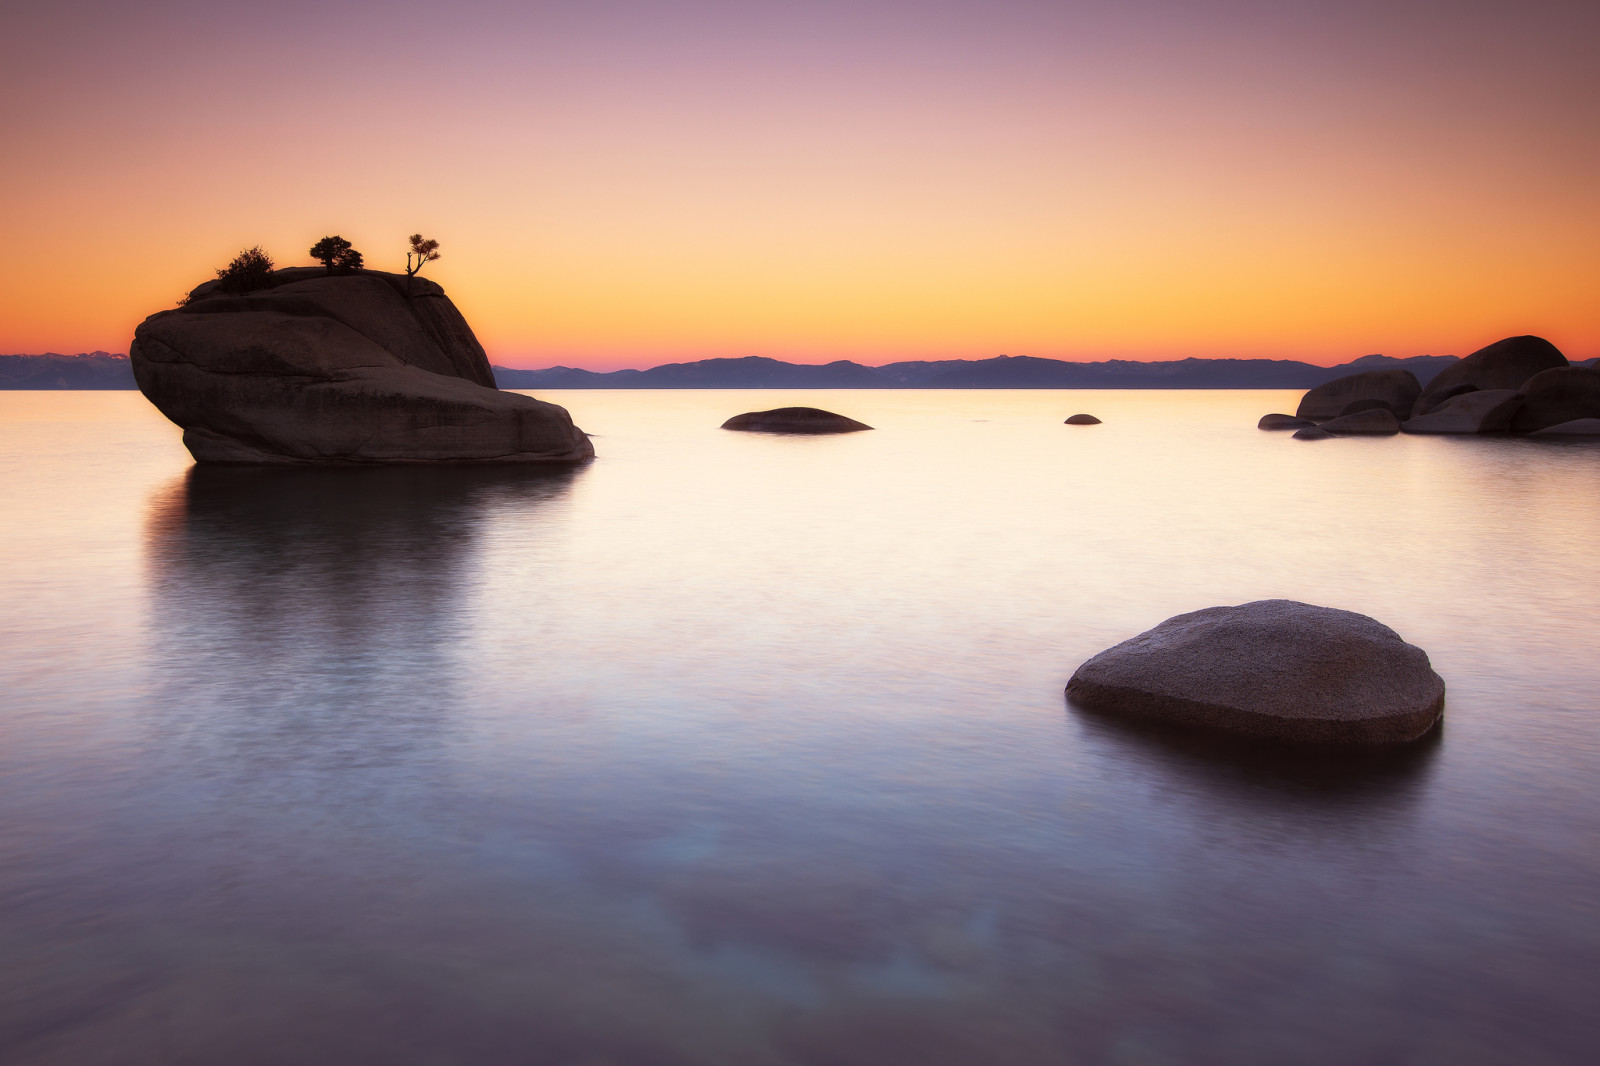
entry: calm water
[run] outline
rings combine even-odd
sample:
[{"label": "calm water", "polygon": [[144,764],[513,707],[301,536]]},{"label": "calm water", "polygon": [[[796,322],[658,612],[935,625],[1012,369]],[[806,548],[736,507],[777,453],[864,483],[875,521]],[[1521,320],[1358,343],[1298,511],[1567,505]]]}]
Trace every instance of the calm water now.
[{"label": "calm water", "polygon": [[[1253,429],[1260,413],[1293,409],[1296,393],[735,392],[548,393],[595,435],[600,460],[571,475],[476,470],[192,471],[174,430],[135,394],[0,393],[0,689],[0,1060],[10,1064],[546,1063],[565,1066],[1002,1064],[1589,1063],[1600,1035],[1600,445],[1416,437],[1307,443]],[[1403,754],[1326,762],[1118,727],[1063,705],[1062,684],[1088,655],[1180,611],[1279,595],[1370,613],[1428,650],[1450,689],[1443,733]],[[875,433],[801,440],[720,432],[731,413],[812,402],[877,425]],[[1106,419],[1096,428],[1059,425],[1078,409]]]}]

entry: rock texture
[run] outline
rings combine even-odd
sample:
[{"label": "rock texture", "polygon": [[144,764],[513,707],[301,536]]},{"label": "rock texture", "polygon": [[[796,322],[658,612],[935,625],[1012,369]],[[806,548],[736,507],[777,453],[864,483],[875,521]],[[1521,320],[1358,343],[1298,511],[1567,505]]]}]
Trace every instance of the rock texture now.
[{"label": "rock texture", "polygon": [[1439,407],[1446,398],[1461,386],[1469,386],[1477,390],[1517,390],[1542,370],[1568,367],[1568,360],[1553,344],[1537,336],[1518,336],[1500,340],[1473,353],[1459,362],[1447,367],[1434,378],[1422,392],[1413,411],[1413,415],[1427,414]]},{"label": "rock texture", "polygon": [[1305,394],[1296,412],[1298,417],[1314,420],[1332,419],[1350,411],[1353,403],[1360,401],[1379,401],[1402,419],[1410,416],[1414,405],[1423,390],[1415,375],[1406,369],[1382,369],[1348,375],[1315,387]]},{"label": "rock texture", "polygon": [[1582,418],[1534,431],[1530,436],[1541,437],[1600,437],[1600,418]]},{"label": "rock texture", "polygon": [[1428,732],[1442,713],[1445,687],[1422,650],[1403,641],[1393,630],[1364,615],[1287,600],[1266,600],[1181,614],[1086,661],[1073,675],[1065,691],[1073,702],[1089,710],[1308,744],[1331,745],[1393,744],[1414,740]]},{"label": "rock texture", "polygon": [[1400,421],[1388,407],[1365,408],[1355,413],[1346,414],[1321,424],[1320,428],[1327,433],[1336,434],[1363,434],[1378,435],[1399,433],[1401,426]]},{"label": "rock texture", "polygon": [[789,407],[760,412],[745,413],[729,419],[722,425],[723,429],[774,433],[817,434],[845,433],[868,430],[872,427],[841,415],[810,407]]},{"label": "rock texture", "polygon": [[1088,414],[1080,413],[1070,416],[1064,420],[1064,424],[1071,425],[1092,425],[1101,424],[1101,420],[1094,416]]},{"label": "rock texture", "polygon": [[1258,422],[1258,428],[1265,430],[1281,430],[1307,428],[1316,425],[1311,420],[1281,413],[1271,413],[1263,416]]},{"label": "rock texture", "polygon": [[1600,418],[1600,370],[1576,367],[1565,367],[1541,371],[1522,385],[1523,403],[1512,419],[1510,428],[1515,432],[1530,433],[1579,419]]},{"label": "rock texture", "polygon": [[1468,392],[1457,395],[1427,414],[1416,416],[1403,423],[1402,428],[1407,433],[1432,434],[1473,434],[1508,431],[1514,416],[1523,403],[1523,394],[1511,389],[1495,389]]},{"label": "rock texture", "polygon": [[243,295],[224,294],[215,281],[196,288],[184,306],[150,316],[138,328],[129,354],[138,386],[160,411],[184,429],[184,442],[197,461],[242,463],[571,462],[592,457],[592,445],[561,407],[496,389],[485,353],[462,316],[438,285],[426,280],[373,271],[330,276],[321,268],[275,270],[267,288]]}]

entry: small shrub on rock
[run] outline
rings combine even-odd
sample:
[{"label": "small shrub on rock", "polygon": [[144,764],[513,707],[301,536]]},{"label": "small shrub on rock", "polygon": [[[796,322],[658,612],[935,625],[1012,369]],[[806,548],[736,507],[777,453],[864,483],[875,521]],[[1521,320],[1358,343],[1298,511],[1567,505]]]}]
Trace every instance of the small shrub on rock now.
[{"label": "small shrub on rock", "polygon": [[259,245],[243,251],[224,268],[218,269],[216,273],[223,291],[236,294],[250,292],[266,286],[274,266],[273,261]]}]

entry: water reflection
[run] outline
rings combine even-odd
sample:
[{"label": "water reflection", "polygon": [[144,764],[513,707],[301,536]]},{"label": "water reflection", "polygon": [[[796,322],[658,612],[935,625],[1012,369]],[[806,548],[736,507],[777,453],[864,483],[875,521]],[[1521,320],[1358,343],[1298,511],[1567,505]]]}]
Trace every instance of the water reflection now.
[{"label": "water reflection", "polygon": [[[146,529],[151,621],[166,709],[199,711],[207,734],[217,734],[216,708],[271,714],[251,727],[263,731],[260,759],[345,765],[393,757],[450,706],[464,666],[459,657],[481,530],[497,511],[543,508],[567,493],[576,471],[463,466],[314,469],[195,467],[153,501]],[[369,716],[382,720],[364,734],[360,724]],[[326,725],[346,740],[331,745]],[[248,716],[233,716],[237,727],[252,723]]]}]

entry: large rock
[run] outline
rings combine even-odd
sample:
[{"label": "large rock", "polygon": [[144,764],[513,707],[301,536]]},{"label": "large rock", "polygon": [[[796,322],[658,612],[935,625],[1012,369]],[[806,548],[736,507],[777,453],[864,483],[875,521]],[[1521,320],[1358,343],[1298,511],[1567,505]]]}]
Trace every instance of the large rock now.
[{"label": "large rock", "polygon": [[1518,390],[1536,374],[1548,369],[1567,367],[1568,361],[1553,344],[1537,336],[1518,336],[1504,339],[1480,349],[1459,362],[1447,367],[1428,384],[1417,401],[1412,414],[1421,415],[1437,409],[1449,396],[1460,394],[1464,388],[1472,390]]},{"label": "large rock", "polygon": [[184,306],[152,315],[137,328],[129,355],[139,388],[161,412],[184,429],[184,443],[198,462],[273,463],[360,462],[568,462],[591,458],[593,448],[562,407],[496,389],[486,355],[458,310],[433,281],[373,271],[331,277],[318,267],[274,271],[267,288],[243,295],[223,293],[214,281],[198,287]]},{"label": "large rock", "polygon": [[1445,687],[1422,650],[1403,641],[1393,630],[1364,615],[1287,600],[1263,600],[1235,606],[1216,607],[1172,617],[1154,628],[1098,654],[1077,668],[1065,691],[1073,702],[1090,710],[1303,743],[1343,745],[1389,744],[1414,740],[1430,730],[1442,712]]},{"label": "large rock", "polygon": [[1469,392],[1455,396],[1428,414],[1416,416],[1404,422],[1401,428],[1407,433],[1428,434],[1468,434],[1504,432],[1509,429],[1514,415],[1524,402],[1522,394],[1510,388]]},{"label": "large rock", "polygon": [[1378,435],[1399,433],[1401,426],[1400,421],[1392,411],[1386,407],[1364,409],[1354,413],[1346,414],[1321,424],[1320,429],[1332,434],[1367,434]]},{"label": "large rock", "polygon": [[821,434],[844,433],[868,430],[872,427],[844,416],[814,408],[804,407],[791,407],[741,414],[728,419],[721,427],[725,429],[761,432],[804,434]]},{"label": "large rock", "polygon": [[1576,420],[1600,417],[1600,370],[1576,367],[1566,367],[1543,371],[1527,381],[1522,387],[1523,403],[1512,419],[1511,428],[1513,432],[1528,433]]},{"label": "large rock", "polygon": [[1378,401],[1385,405],[1400,419],[1408,418],[1423,388],[1412,371],[1401,369],[1383,369],[1352,374],[1327,382],[1308,391],[1302,399],[1296,413],[1298,417],[1315,420],[1331,419],[1340,416],[1356,401]]}]

